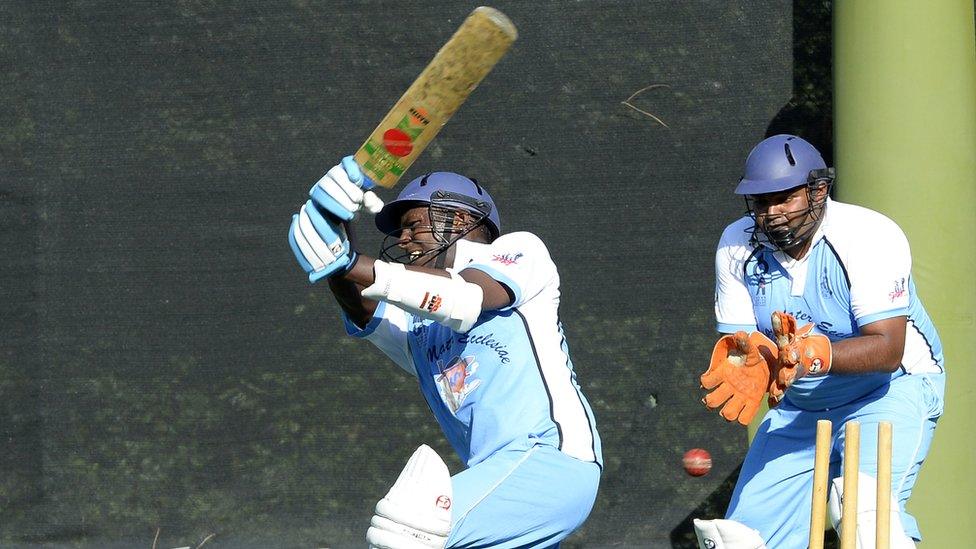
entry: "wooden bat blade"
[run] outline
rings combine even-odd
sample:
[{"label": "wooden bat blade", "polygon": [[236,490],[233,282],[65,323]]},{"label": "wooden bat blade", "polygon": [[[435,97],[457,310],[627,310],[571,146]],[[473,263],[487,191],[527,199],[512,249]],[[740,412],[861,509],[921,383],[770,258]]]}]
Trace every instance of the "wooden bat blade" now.
[{"label": "wooden bat blade", "polygon": [[454,34],[444,45],[384,118],[354,156],[366,176],[374,183],[388,188],[394,185],[471,93],[508,50],[517,37],[517,31],[509,19],[498,10],[483,6],[474,9]]}]

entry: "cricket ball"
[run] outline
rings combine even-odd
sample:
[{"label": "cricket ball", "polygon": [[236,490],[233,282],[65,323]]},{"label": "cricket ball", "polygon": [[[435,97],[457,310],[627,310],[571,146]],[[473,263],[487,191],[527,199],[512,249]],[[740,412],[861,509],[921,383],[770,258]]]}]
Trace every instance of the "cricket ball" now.
[{"label": "cricket ball", "polygon": [[699,477],[708,473],[712,466],[712,460],[710,454],[706,450],[699,448],[694,448],[686,452],[683,457],[683,465],[686,472],[690,475],[695,477]]}]

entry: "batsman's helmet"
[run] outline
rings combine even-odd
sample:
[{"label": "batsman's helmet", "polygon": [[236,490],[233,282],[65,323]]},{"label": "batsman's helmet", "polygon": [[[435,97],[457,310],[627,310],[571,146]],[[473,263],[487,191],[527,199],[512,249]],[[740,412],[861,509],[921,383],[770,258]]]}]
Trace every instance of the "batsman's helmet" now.
[{"label": "batsman's helmet", "polygon": [[[441,269],[446,258],[445,252],[459,240],[479,227],[485,227],[489,235],[489,242],[500,235],[500,220],[495,204],[488,192],[473,179],[451,172],[433,172],[414,179],[403,190],[396,199],[386,204],[375,218],[377,228],[386,235],[380,249],[380,258],[384,260],[411,263],[430,261],[431,256],[436,261],[435,266]],[[421,254],[409,252],[399,244],[401,229],[401,217],[408,209],[427,206],[430,220],[430,232],[437,244]],[[455,214],[458,210],[472,214],[473,222],[460,225],[455,224]]]},{"label": "batsman's helmet", "polygon": [[500,218],[493,200],[486,190],[475,180],[453,172],[432,172],[416,178],[409,183],[394,200],[387,203],[375,217],[376,226],[383,234],[392,234],[399,231],[401,217],[404,212],[417,206],[432,205],[443,208],[464,210],[482,217],[494,239],[500,234]]},{"label": "batsman's helmet", "polygon": [[744,174],[735,190],[736,195],[755,195],[783,191],[828,178],[832,179],[832,174],[821,155],[813,145],[801,138],[791,135],[781,134],[767,138],[754,147],[747,158]]}]

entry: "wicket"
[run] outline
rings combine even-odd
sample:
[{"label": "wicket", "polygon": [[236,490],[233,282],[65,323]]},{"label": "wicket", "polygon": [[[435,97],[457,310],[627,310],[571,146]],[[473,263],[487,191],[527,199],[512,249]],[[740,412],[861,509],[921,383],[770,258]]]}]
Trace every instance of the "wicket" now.
[{"label": "wicket", "polygon": [[[857,505],[860,440],[860,424],[856,420],[845,423],[845,440],[843,461],[844,485],[840,539],[840,549],[856,549]],[[817,424],[809,544],[810,549],[822,549],[824,545],[824,535],[826,523],[826,506],[829,478],[829,461],[832,424],[830,420],[819,420]],[[877,485],[875,548],[889,549],[892,441],[892,427],[890,422],[880,422],[878,426]]]}]

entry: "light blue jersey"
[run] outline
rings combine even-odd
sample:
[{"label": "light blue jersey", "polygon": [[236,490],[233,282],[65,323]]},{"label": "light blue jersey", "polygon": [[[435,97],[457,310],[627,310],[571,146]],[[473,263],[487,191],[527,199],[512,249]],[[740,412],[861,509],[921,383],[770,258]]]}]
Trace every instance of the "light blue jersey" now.
[{"label": "light blue jersey", "polygon": [[[496,547],[552,546],[581,524],[592,506],[602,464],[601,444],[592,411],[579,386],[557,312],[560,297],[558,273],[544,244],[534,235],[522,232],[505,235],[488,245],[459,241],[457,268],[480,270],[506,286],[515,295],[512,305],[501,310],[484,312],[471,330],[461,334],[430,320],[421,319],[390,304],[380,303],[371,322],[362,331],[347,321],[349,334],[368,339],[400,366],[416,376],[425,399],[452,446],[469,469],[455,477],[454,528],[449,546],[466,539]],[[545,495],[524,483],[528,480],[549,482]],[[511,502],[514,493],[525,502],[524,510]],[[487,540],[486,531],[496,537]],[[503,527],[501,520],[512,521]]]},{"label": "light blue jersey", "polygon": [[840,474],[844,422],[861,422],[861,472],[876,476],[876,434],[879,421],[890,421],[893,427],[892,492],[898,501],[904,533],[918,540],[921,536],[915,519],[904,510],[943,410],[945,375],[941,341],[916,292],[911,275],[911,254],[906,236],[894,222],[873,210],[829,200],[807,255],[797,260],[752,238],[753,219],[747,216],[726,227],[716,253],[716,315],[718,331],[725,333],[760,330],[772,338],[771,313],[778,310],[793,314],[799,327],[812,322],[816,332],[836,341],[859,336],[861,327],[877,321],[904,315],[907,319],[905,346],[900,368],[892,374],[828,375],[801,378],[788,390],[782,404],[766,413],[744,462],[726,517],[759,530],[769,547],[806,547],[808,532],[816,420],[831,419],[835,430],[830,460],[832,477]]},{"label": "light blue jersey", "polygon": [[787,398],[800,408],[818,410],[835,407],[865,395],[894,378],[907,373],[937,373],[943,371],[942,344],[932,322],[918,297],[911,275],[911,259],[908,241],[898,226],[885,216],[866,208],[828,200],[825,217],[817,231],[810,251],[799,260],[759,243],[750,242],[749,230],[755,221],[746,216],[725,229],[716,258],[717,283],[716,294],[717,329],[723,333],[760,330],[772,338],[771,313],[778,310],[790,313],[797,319],[798,327],[813,322],[815,331],[835,341],[857,336],[862,325],[897,316],[907,316],[905,349],[901,368],[892,374],[810,376],[799,380],[787,391]]}]

